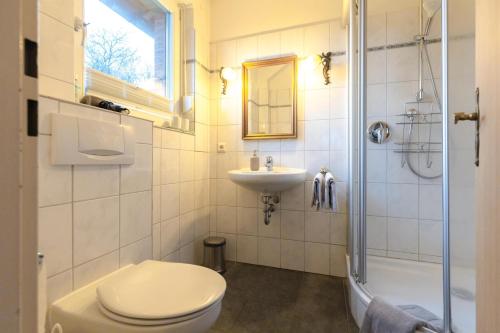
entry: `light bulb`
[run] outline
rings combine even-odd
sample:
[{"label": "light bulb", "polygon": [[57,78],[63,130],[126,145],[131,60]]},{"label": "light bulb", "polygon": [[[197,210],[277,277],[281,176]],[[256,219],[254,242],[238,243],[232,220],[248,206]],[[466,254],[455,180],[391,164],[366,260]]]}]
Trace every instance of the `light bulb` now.
[{"label": "light bulb", "polygon": [[222,67],[221,76],[222,78],[228,81],[231,81],[235,79],[236,78],[236,74],[234,70],[230,67],[224,67],[223,69]]}]

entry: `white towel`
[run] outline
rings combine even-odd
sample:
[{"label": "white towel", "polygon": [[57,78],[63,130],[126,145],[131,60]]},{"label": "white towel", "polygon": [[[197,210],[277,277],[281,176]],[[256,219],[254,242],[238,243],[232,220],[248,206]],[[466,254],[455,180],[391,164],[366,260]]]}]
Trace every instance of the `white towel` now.
[{"label": "white towel", "polygon": [[325,198],[325,179],[324,174],[320,173],[319,173],[315,175],[313,182],[312,191],[313,191],[312,198],[311,207],[316,207],[316,211],[317,210],[324,206]]},{"label": "white towel", "polygon": [[337,204],[336,189],[336,185],[335,180],[333,176],[329,171],[325,176],[325,188],[324,193],[326,205],[326,207],[330,209],[335,212],[337,211]]}]

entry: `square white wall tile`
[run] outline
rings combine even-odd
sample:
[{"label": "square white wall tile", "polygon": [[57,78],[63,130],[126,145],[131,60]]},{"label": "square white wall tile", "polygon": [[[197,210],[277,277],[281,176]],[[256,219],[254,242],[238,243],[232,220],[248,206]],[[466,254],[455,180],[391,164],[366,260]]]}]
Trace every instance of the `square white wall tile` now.
[{"label": "square white wall tile", "polygon": [[279,268],[281,265],[281,256],[280,243],[281,243],[280,239],[260,237],[259,239],[258,258],[258,264],[261,265],[274,267]]},{"label": "square white wall tile", "polygon": [[386,183],[367,183],[367,214],[375,216],[387,216],[387,204]]},{"label": "square white wall tile", "polygon": [[153,147],[157,148],[161,148],[162,142],[162,133],[163,129],[157,127],[153,127]]},{"label": "square white wall tile", "polygon": [[144,192],[141,192],[120,196],[120,245],[122,246],[136,241],[151,235],[151,212],[152,202],[151,191]]},{"label": "square white wall tile", "polygon": [[303,271],[305,266],[305,243],[301,241],[281,240],[281,267],[287,269]]},{"label": "square white wall tile", "polygon": [[305,271],[313,273],[323,274],[327,275],[330,274],[330,244],[325,244],[305,242]]},{"label": "square white wall tile", "polygon": [[226,260],[232,261],[236,261],[237,259],[237,254],[236,256],[237,250],[237,239],[236,235],[232,234],[217,233],[217,236],[224,237],[226,240],[226,253],[225,251],[226,256]]},{"label": "square white wall tile", "polygon": [[120,189],[121,193],[126,193],[149,190],[152,184],[152,145],[146,144],[136,144],[135,151],[135,160],[134,164],[126,166],[121,166],[121,185]]},{"label": "square white wall tile", "polygon": [[180,245],[183,246],[188,244],[194,241],[195,234],[194,213],[195,212],[190,212],[188,213],[180,216]]},{"label": "square white wall tile", "polygon": [[392,49],[387,50],[387,63],[391,65],[387,69],[387,82],[397,82],[406,81],[417,80],[418,76],[418,68],[417,51],[416,46],[407,47]]},{"label": "square white wall tile", "polygon": [[119,267],[119,254],[118,250],[113,252],[105,255],[94,260],[88,262],[75,268],[73,272],[74,276],[74,289],[77,289],[93,281],[118,269]]},{"label": "square white wall tile", "polygon": [[258,38],[258,56],[260,59],[273,57],[280,55],[281,45],[280,46],[281,41],[281,37],[279,32],[275,32],[273,33],[269,33],[258,35],[257,40]]},{"label": "square white wall tile", "polygon": [[210,219],[210,211],[209,207],[205,207],[205,208],[198,209],[194,212],[195,234],[195,238],[205,237],[209,234],[209,230],[210,226],[209,227]]},{"label": "square white wall tile", "polygon": [[69,2],[64,0],[43,0],[39,2],[39,10],[40,12],[52,17],[70,27],[72,27],[74,23],[72,19],[74,14],[74,5],[72,1]]},{"label": "square white wall tile", "polygon": [[387,226],[387,217],[367,216],[367,248],[372,249],[387,250],[387,233],[388,235]]},{"label": "square white wall tile", "polygon": [[180,223],[179,216],[175,218],[171,219],[161,223],[160,238],[161,236],[161,248],[160,250],[162,258],[170,254],[179,249],[180,245]]},{"label": "square white wall tile", "polygon": [[180,155],[179,150],[167,149],[161,149],[161,173],[160,171],[161,178],[161,183],[163,184],[176,183],[180,181]]},{"label": "square white wall tile", "polygon": [[153,123],[149,121],[125,115],[121,115],[121,123],[126,126],[130,127],[134,130],[135,138],[137,143],[153,144]]},{"label": "square white wall tile", "polygon": [[153,167],[152,165],[153,171],[153,185],[160,185],[161,183],[161,148],[153,147]]},{"label": "square white wall tile", "polygon": [[330,136],[330,129],[328,121],[316,120],[311,121],[305,121],[305,150],[328,150],[330,147],[328,140],[324,140]]},{"label": "square white wall tile", "polygon": [[71,166],[57,166],[51,165],[50,158],[51,136],[40,135],[38,139],[38,198],[40,207],[71,202],[72,198],[72,173]]},{"label": "square white wall tile", "polygon": [[332,245],[330,247],[330,274],[334,276],[342,277],[346,277],[347,273],[346,260],[345,256],[346,254],[346,246]]},{"label": "square white wall tile", "polygon": [[387,188],[388,204],[388,216],[394,217],[411,218],[418,218],[418,194],[419,190],[418,185],[410,184],[388,184]]},{"label": "square white wall tile", "polygon": [[74,47],[73,40],[74,36],[74,32],[71,26],[66,25],[43,13],[39,15],[40,21],[40,37],[38,57],[39,70],[40,74],[46,75],[55,79],[69,83],[74,83],[74,63],[73,65]]},{"label": "square white wall tile", "polygon": [[304,210],[304,205],[305,187],[304,183],[301,183],[289,190],[285,191],[281,193],[281,197],[280,208],[288,210]]},{"label": "square white wall tile", "polygon": [[386,83],[386,53],[385,49],[380,51],[376,51],[368,52],[367,59],[367,83],[369,84]]},{"label": "square white wall tile", "polygon": [[153,260],[160,260],[161,258],[161,224],[159,223],[154,225],[153,224],[152,235],[152,256]]},{"label": "square white wall tile", "polygon": [[236,188],[236,184],[231,181],[227,179],[217,179],[216,187],[217,193],[217,204],[220,205],[232,206],[236,206],[237,193]]},{"label": "square white wall tile", "polygon": [[434,220],[442,220],[442,187],[439,185],[421,185],[419,188],[419,218],[423,219]]},{"label": "square white wall tile", "polygon": [[[209,206],[210,185],[210,181],[208,179],[194,182],[194,208],[201,208]],[[181,199],[182,201],[182,197],[181,195]]]},{"label": "square white wall tile", "polygon": [[258,193],[254,191],[249,190],[240,186],[237,186],[237,206],[242,207],[257,207],[258,205]]},{"label": "square white wall tile", "polygon": [[69,270],[50,277],[47,280],[47,286],[46,284],[47,292],[47,304],[52,304],[56,300],[70,293],[73,289],[73,270]]},{"label": "square white wall tile", "polygon": [[329,119],[330,115],[330,91],[327,87],[322,89],[312,90],[307,90],[305,93],[305,120],[325,120]]},{"label": "square white wall tile", "polygon": [[282,226],[281,237],[283,239],[304,241],[305,237],[305,215],[303,211],[297,211],[281,210],[281,228]]},{"label": "square white wall tile", "polygon": [[194,182],[190,181],[189,182],[185,182],[180,184],[180,214],[183,214],[191,211],[194,210],[195,206],[194,201],[195,203],[194,193],[195,195],[194,188]]},{"label": "square white wall tile", "polygon": [[165,149],[180,149],[180,144],[181,134],[178,132],[165,129],[161,129],[161,147]]},{"label": "square white wall tile", "polygon": [[237,207],[237,230],[238,234],[250,235],[254,235],[254,236],[258,235],[258,219],[257,214],[259,214],[260,210],[256,208]]},{"label": "square white wall tile", "polygon": [[347,245],[347,227],[348,223],[346,214],[330,214],[330,243],[338,245]]},{"label": "square white wall tile", "polygon": [[217,232],[228,233],[236,233],[237,227],[237,212],[236,207],[218,206],[217,209]]},{"label": "square white wall tile", "polygon": [[73,208],[74,223],[73,235],[74,245],[73,261],[74,265],[78,265],[101,256],[119,248],[119,217],[120,213],[118,196],[99,199],[74,203]]},{"label": "square white wall tile", "polygon": [[441,256],[442,254],[442,235],[443,221],[420,220],[419,223],[419,253],[424,255]]},{"label": "square white wall tile", "polygon": [[138,264],[145,260],[152,259],[152,238],[148,237],[128,245],[124,247],[120,248],[120,268],[129,264]]},{"label": "square white wall tile", "polygon": [[194,178],[194,151],[182,151],[180,152],[180,156],[179,173],[180,181],[192,181]]},{"label": "square white wall tile", "polygon": [[161,221],[166,220],[178,216],[180,212],[180,195],[179,184],[170,184],[166,185],[161,185]]},{"label": "square white wall tile", "polygon": [[38,214],[38,223],[39,227],[38,240],[39,251],[45,255],[44,263],[46,264],[47,276],[51,276],[71,268],[72,266],[72,204],[64,204],[63,205],[40,208]]},{"label": "square white wall tile", "polygon": [[237,261],[247,263],[254,264],[258,264],[258,238],[254,236],[249,236],[237,235],[237,251],[236,249],[237,256]]},{"label": "square white wall tile", "polygon": [[330,242],[330,218],[329,214],[320,212],[307,212],[305,219],[305,240],[309,242],[328,243]]},{"label": "square white wall tile", "polygon": [[153,224],[159,223],[161,220],[161,186],[154,186],[152,192],[152,201],[153,199],[152,206],[152,220]]},{"label": "square white wall tile", "polygon": [[393,218],[388,218],[388,251],[411,253],[418,253],[418,220],[413,219]]},{"label": "square white wall tile", "polygon": [[120,168],[116,165],[98,165],[100,166],[92,165],[75,165],[73,171],[74,175],[73,182],[74,189],[73,200],[77,201],[93,199],[117,195],[119,194],[120,176]]},{"label": "square white wall tile", "polygon": [[367,41],[368,47],[382,46],[386,45],[386,38],[387,30],[386,19],[386,15],[384,12],[383,14],[369,15],[367,19],[367,23],[368,35]]}]

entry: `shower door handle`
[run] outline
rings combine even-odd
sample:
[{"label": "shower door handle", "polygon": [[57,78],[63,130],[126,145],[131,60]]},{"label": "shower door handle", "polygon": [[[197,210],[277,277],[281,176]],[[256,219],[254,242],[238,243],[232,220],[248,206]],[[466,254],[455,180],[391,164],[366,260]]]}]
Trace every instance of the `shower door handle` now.
[{"label": "shower door handle", "polygon": [[480,138],[480,117],[479,96],[480,98],[479,88],[476,88],[476,111],[471,113],[463,113],[465,112],[454,113],[454,123],[456,124],[460,121],[476,121],[475,142],[475,165],[479,167],[479,160]]},{"label": "shower door handle", "polygon": [[460,121],[477,121],[479,116],[477,112],[468,113],[460,112],[458,113],[454,113],[454,123],[456,124]]}]

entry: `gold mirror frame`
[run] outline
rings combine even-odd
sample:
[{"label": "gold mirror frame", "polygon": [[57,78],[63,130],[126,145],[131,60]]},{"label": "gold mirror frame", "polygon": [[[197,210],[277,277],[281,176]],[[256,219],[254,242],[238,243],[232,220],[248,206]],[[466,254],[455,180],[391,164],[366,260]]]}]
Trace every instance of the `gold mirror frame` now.
[{"label": "gold mirror frame", "polygon": [[[242,64],[242,92],[243,114],[242,139],[245,140],[279,139],[288,139],[297,138],[297,63],[298,63],[296,54],[291,56],[288,56],[262,60],[256,61],[246,62]],[[293,89],[292,126],[292,133],[276,134],[248,134],[248,69],[269,66],[280,64],[293,64],[293,74],[292,85]]]}]

